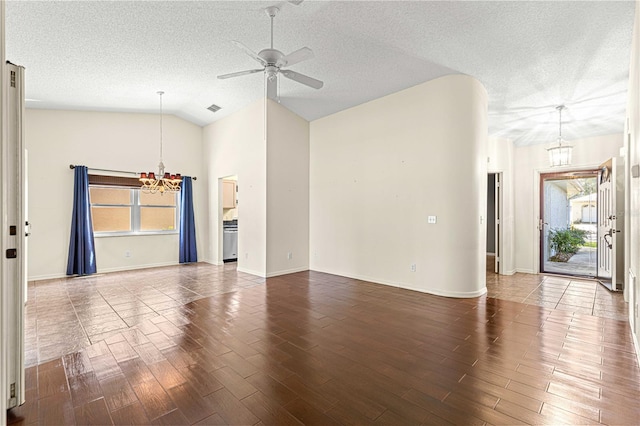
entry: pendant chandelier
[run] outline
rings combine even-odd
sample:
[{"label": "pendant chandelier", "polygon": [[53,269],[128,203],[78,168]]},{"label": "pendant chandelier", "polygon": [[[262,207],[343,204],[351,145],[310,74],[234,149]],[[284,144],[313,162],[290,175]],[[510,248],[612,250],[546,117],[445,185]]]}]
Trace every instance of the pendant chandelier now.
[{"label": "pendant chandelier", "polygon": [[162,99],[163,91],[159,91],[157,92],[160,97],[160,161],[158,165],[158,171],[157,175],[153,172],[144,172],[140,173],[139,181],[142,183],[141,190],[145,193],[151,193],[151,194],[159,192],[162,194],[167,192],[172,193],[179,192],[182,179],[181,174],[172,174],[168,172],[165,172],[165,167],[163,161],[163,118]]},{"label": "pendant chandelier", "polygon": [[563,104],[556,107],[559,113],[559,135],[557,141],[557,146],[547,149],[549,155],[549,159],[551,167],[560,166],[571,165],[572,146],[567,144],[562,138],[562,110],[566,108]]}]

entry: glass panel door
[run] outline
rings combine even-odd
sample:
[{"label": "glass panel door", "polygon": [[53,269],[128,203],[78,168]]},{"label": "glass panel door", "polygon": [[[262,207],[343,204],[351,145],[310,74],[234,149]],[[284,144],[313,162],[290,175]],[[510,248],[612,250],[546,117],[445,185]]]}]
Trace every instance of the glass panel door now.
[{"label": "glass panel door", "polygon": [[541,241],[540,254],[541,258],[540,265],[541,272],[575,276],[597,277],[597,211],[597,193],[598,189],[597,176],[597,171],[546,174],[541,175],[541,186],[540,190],[541,204],[540,237]]}]

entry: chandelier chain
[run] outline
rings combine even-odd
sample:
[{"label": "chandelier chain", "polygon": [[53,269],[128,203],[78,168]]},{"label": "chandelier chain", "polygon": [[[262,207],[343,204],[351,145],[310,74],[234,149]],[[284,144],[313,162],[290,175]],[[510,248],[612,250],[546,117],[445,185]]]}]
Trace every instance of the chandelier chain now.
[{"label": "chandelier chain", "polygon": [[565,106],[561,106],[557,109],[559,109],[559,133],[560,143],[562,140],[562,111],[564,107]]},{"label": "chandelier chain", "polygon": [[164,93],[163,91],[158,91],[157,93],[159,94],[160,100],[160,162],[163,162],[163,110],[162,97]]}]

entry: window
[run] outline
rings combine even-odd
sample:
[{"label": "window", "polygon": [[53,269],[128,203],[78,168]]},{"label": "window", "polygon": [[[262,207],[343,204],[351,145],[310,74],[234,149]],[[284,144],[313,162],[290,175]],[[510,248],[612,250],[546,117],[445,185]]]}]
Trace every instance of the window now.
[{"label": "window", "polygon": [[140,211],[139,229],[142,231],[175,231],[177,223],[177,197],[177,193],[171,194],[163,194],[159,192],[154,194],[146,194],[138,189],[133,191],[138,195],[138,204]]},{"label": "window", "polygon": [[90,199],[94,232],[98,235],[132,235],[150,233],[176,233],[179,216],[179,209],[178,194],[144,194],[138,187],[116,186],[109,186],[97,184],[90,184]]},{"label": "window", "polygon": [[133,194],[135,190],[127,188],[89,186],[93,228],[94,232],[133,232]]}]

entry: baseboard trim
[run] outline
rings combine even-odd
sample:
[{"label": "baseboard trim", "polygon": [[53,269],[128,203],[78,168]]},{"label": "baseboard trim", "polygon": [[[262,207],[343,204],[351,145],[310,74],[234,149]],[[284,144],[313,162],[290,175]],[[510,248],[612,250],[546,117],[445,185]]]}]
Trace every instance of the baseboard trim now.
[{"label": "baseboard trim", "polygon": [[518,271],[514,269],[514,270],[507,271],[502,274],[504,275],[513,275]]},{"label": "baseboard trim", "polygon": [[413,287],[404,285],[400,285],[399,287],[405,289],[440,296],[454,298],[474,298],[479,297],[487,293],[487,289],[486,286],[476,291],[470,292],[456,292],[426,289],[418,288]]},{"label": "baseboard trim", "polygon": [[402,289],[440,296],[455,298],[473,298],[481,296],[487,293],[486,286],[474,292],[458,292],[444,291],[437,289],[427,289],[414,287],[405,283],[395,282],[380,279],[364,275],[343,273],[315,268],[310,267],[309,270],[353,279],[400,288]]},{"label": "baseboard trim", "polygon": [[319,268],[310,267],[309,270],[338,276],[343,277],[380,284],[401,288],[400,283],[396,282],[388,281],[367,276],[363,275],[355,274],[343,273],[334,271],[326,270]]},{"label": "baseboard trim", "polygon": [[515,272],[520,273],[533,274],[537,275],[539,273],[531,269],[521,268],[517,268],[516,267]]},{"label": "baseboard trim", "polygon": [[128,266],[109,268],[100,268],[97,272],[98,274],[105,273],[120,272],[124,271],[144,269],[161,267],[170,266],[177,266],[181,264],[178,262],[162,262],[160,263],[149,264],[141,265]]},{"label": "baseboard trim", "polygon": [[30,277],[27,278],[27,281],[37,281],[48,280],[65,278],[69,277],[67,275],[63,273],[64,274],[52,274],[42,275]]},{"label": "baseboard trim", "polygon": [[262,278],[266,278],[266,274],[265,273],[256,271],[241,267],[238,266],[236,270],[239,272],[246,273],[248,274],[257,276]]},{"label": "baseboard trim", "polygon": [[[170,266],[176,266],[181,264],[178,262],[163,262],[161,263],[148,264],[140,265],[126,266],[110,268],[99,268],[95,274],[84,276],[85,277],[97,276],[103,274],[109,273],[152,268]],[[26,278],[29,281],[37,281],[54,279],[69,278],[75,276],[70,276],[65,273],[59,273],[57,274],[51,274],[35,276]]]},{"label": "baseboard trim", "polygon": [[277,271],[271,272],[266,274],[267,278],[284,275],[301,272],[310,270],[308,266],[304,266],[306,267],[293,268],[293,269]]}]

